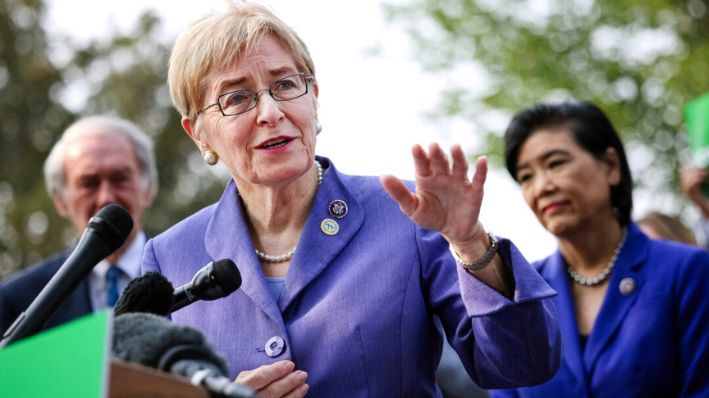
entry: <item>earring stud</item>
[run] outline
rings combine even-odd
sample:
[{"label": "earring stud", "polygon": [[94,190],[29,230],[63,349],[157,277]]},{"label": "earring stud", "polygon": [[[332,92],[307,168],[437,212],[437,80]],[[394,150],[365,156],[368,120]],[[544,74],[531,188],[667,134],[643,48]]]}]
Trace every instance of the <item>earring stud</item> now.
[{"label": "earring stud", "polygon": [[216,164],[218,162],[219,158],[217,154],[213,150],[209,149],[203,153],[203,159],[206,164],[212,166]]}]

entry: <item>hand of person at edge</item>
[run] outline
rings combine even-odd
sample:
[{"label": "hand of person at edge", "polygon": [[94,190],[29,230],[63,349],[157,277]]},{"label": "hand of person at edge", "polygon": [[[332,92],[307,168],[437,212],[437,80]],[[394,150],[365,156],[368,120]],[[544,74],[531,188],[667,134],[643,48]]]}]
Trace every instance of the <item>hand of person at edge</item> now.
[{"label": "hand of person at edge", "polygon": [[707,172],[703,168],[697,167],[690,167],[683,170],[682,169],[680,182],[682,193],[696,205],[697,205],[702,213],[704,218],[709,218],[709,197],[705,196],[701,188],[702,184],[709,176]]},{"label": "hand of person at edge", "polygon": [[285,360],[271,364],[262,366],[252,370],[240,372],[235,381],[238,384],[250,387],[255,390],[260,398],[300,398],[305,396],[308,391],[309,387],[305,382],[307,378],[307,373],[300,370],[295,370],[295,363]]},{"label": "hand of person at edge", "polygon": [[477,159],[472,182],[468,178],[468,162],[460,146],[455,144],[451,149],[452,164],[438,144],[432,143],[427,154],[419,144],[412,148],[416,175],[415,179],[416,191],[412,194],[401,181],[393,176],[385,175],[380,178],[382,186],[399,205],[401,210],[417,224],[424,228],[437,231],[455,246],[463,246],[484,239],[485,230],[478,221],[483,197],[483,187],[487,172],[487,159],[483,157]]}]

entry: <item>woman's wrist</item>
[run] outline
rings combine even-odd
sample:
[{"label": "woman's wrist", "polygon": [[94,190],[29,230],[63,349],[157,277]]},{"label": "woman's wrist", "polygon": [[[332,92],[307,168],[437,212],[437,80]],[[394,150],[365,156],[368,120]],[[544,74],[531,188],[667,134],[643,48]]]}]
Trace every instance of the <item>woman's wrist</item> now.
[{"label": "woman's wrist", "polygon": [[498,239],[488,231],[484,236],[482,242],[480,239],[465,245],[461,245],[450,242],[449,246],[452,254],[455,259],[457,264],[470,272],[480,271],[488,266],[493,260],[498,251],[499,243]]}]

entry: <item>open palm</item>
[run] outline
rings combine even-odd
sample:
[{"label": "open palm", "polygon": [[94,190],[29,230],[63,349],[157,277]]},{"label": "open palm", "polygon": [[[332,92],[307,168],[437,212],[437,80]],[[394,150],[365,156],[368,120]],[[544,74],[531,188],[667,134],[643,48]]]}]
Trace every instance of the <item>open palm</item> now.
[{"label": "open palm", "polygon": [[381,182],[384,188],[399,205],[402,211],[421,227],[438,231],[450,242],[463,243],[476,239],[485,232],[478,220],[483,197],[483,188],[487,171],[487,163],[485,157],[477,159],[475,172],[471,182],[468,178],[468,165],[467,160],[460,146],[456,145],[451,148],[452,166],[446,155],[438,144],[430,144],[428,154],[417,144],[412,149],[416,174],[415,180],[416,188],[414,193],[410,192],[400,180],[392,176],[381,176]]}]

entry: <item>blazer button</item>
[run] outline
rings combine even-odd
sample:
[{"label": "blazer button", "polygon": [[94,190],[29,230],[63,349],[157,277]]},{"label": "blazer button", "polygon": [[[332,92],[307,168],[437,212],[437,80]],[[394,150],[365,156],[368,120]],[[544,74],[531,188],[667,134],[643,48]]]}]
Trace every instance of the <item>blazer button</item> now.
[{"label": "blazer button", "polygon": [[277,336],[273,336],[266,342],[265,346],[265,350],[266,354],[270,357],[276,357],[280,355],[284,351],[285,345],[285,341],[281,337]]}]

